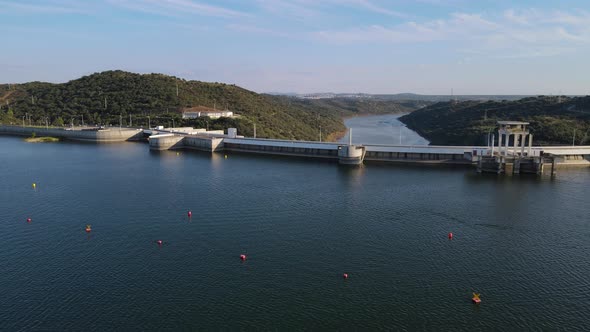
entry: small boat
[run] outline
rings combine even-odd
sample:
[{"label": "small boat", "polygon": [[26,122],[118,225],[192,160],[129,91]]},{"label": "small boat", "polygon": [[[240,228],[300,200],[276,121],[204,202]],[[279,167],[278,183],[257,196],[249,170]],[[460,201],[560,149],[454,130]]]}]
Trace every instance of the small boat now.
[{"label": "small boat", "polygon": [[91,232],[91,225],[86,225],[85,231],[88,233],[89,232]]}]

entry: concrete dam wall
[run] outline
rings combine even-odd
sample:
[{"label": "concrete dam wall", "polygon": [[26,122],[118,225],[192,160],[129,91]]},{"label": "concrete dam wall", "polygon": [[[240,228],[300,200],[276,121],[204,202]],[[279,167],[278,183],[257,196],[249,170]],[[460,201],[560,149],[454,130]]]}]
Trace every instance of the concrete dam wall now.
[{"label": "concrete dam wall", "polygon": [[48,136],[77,141],[83,141],[99,143],[108,143],[135,140],[140,140],[144,138],[143,130],[139,129],[125,128],[108,128],[104,129],[86,128],[80,128],[77,130],[66,129],[62,128],[30,127],[10,126],[0,125],[0,134],[22,136],[27,137],[31,137],[33,134],[38,137],[43,136]]}]

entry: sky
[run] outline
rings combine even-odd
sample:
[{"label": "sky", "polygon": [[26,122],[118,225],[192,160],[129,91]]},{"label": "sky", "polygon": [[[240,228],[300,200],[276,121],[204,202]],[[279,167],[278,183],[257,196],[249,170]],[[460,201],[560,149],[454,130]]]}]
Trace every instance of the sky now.
[{"label": "sky", "polygon": [[0,83],[18,83],[32,81],[64,82],[99,71],[118,69],[141,73],[165,73],[186,79],[234,84],[258,92],[310,93],[317,92],[360,93],[380,93],[459,94],[546,94],[590,94],[590,1],[584,0],[316,0],[0,0]]}]

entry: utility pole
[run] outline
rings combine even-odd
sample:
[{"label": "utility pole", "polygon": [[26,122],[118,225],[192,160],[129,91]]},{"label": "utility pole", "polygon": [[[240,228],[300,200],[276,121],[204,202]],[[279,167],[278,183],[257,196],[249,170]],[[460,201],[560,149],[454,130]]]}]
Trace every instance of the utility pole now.
[{"label": "utility pole", "polygon": [[25,127],[25,116],[23,116],[22,119],[22,126]]},{"label": "utility pole", "polygon": [[105,95],[104,100],[104,108],[106,111],[107,107],[107,98]]},{"label": "utility pole", "polygon": [[400,125],[399,130],[399,144],[401,147],[402,143],[402,127],[404,126]]},{"label": "utility pole", "polygon": [[572,146],[575,146],[575,140],[576,128],[574,128],[573,135]]},{"label": "utility pole", "polygon": [[122,126],[122,116],[120,113],[120,130]]},{"label": "utility pole", "polygon": [[129,114],[129,127],[132,127],[132,116],[133,115]]},{"label": "utility pole", "polygon": [[178,98],[179,94],[178,80],[176,80],[176,95]]},{"label": "utility pole", "polygon": [[322,142],[322,128],[320,124],[319,129],[319,141]]},{"label": "utility pole", "polygon": [[81,118],[82,126],[84,126],[84,120],[83,115],[82,113]]},{"label": "utility pole", "polygon": [[256,123],[254,123],[254,138],[256,138]]},{"label": "utility pole", "polygon": [[173,117],[172,120],[172,128],[175,128],[175,123]]},{"label": "utility pole", "polygon": [[46,124],[46,129],[48,129],[48,119],[46,116],[45,120]]}]

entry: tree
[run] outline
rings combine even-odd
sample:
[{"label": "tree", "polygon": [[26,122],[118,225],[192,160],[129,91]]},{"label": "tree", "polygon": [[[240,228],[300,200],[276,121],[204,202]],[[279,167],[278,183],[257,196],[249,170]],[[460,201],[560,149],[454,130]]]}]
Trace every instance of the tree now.
[{"label": "tree", "polygon": [[55,126],[59,126],[60,127],[64,126],[64,119],[63,121],[62,117],[58,117],[53,121],[53,125]]}]

